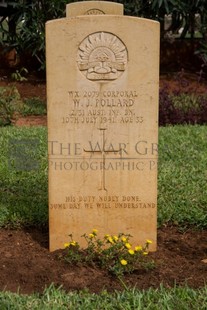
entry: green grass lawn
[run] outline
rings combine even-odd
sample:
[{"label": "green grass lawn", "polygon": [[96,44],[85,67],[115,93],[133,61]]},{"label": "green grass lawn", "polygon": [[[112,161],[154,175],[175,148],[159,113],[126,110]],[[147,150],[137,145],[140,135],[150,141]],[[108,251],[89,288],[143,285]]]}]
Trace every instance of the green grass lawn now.
[{"label": "green grass lawn", "polygon": [[159,160],[158,183],[158,222],[162,224],[170,221],[183,227],[186,225],[193,225],[202,228],[207,227],[207,141],[207,126],[171,126],[169,127],[161,127],[159,131]]},{"label": "green grass lawn", "polygon": [[23,107],[21,111],[21,113],[23,116],[34,115],[46,115],[47,111],[46,110],[46,102],[42,101],[41,99],[37,97],[32,97],[34,98],[30,98],[24,99],[23,103]]},{"label": "green grass lawn", "polygon": [[[175,126],[159,128],[159,159],[158,194],[158,222],[160,226],[169,222],[178,225],[182,230],[189,226],[201,229],[206,228],[207,224],[207,126]],[[23,225],[42,225],[47,226],[48,221],[47,200],[47,129],[40,127],[25,128],[5,127],[0,129],[0,226],[6,226],[17,227]],[[207,309],[207,285],[199,290],[194,290],[187,287],[183,288],[166,289],[162,287],[158,290],[139,291],[135,289],[112,294],[105,292],[99,295],[91,294],[84,292],[74,292],[67,294],[59,289],[52,287],[48,288],[43,295],[20,295],[7,292],[0,292],[0,309],[111,309],[149,309],[158,310],[171,309],[175,310],[200,309]]]},{"label": "green grass lawn", "polygon": [[45,128],[22,128],[6,127],[0,129],[1,133],[0,138],[0,208],[0,226],[10,225],[15,227],[21,225],[40,225],[46,225],[48,216],[47,209],[47,147],[46,145],[47,133]]},{"label": "green grass lawn", "polygon": [[198,290],[194,290],[187,287],[183,288],[178,288],[166,289],[161,286],[159,289],[150,289],[145,291],[141,291],[134,289],[126,290],[122,292],[116,292],[112,294],[105,291],[98,295],[90,293],[86,291],[67,293],[60,289],[56,289],[52,286],[45,290],[44,294],[35,294],[31,296],[15,294],[7,292],[0,292],[0,302],[1,310],[7,309],[24,310],[22,309],[29,310],[47,310],[63,310],[65,309],[72,310],[148,310],[206,310],[207,298],[207,286]]}]

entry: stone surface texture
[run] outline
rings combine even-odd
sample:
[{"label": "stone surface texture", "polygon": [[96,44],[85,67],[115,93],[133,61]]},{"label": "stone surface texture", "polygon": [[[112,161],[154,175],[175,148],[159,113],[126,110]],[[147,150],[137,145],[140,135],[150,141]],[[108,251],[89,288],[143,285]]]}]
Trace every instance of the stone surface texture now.
[{"label": "stone surface texture", "polygon": [[123,5],[117,3],[105,1],[86,1],[82,2],[78,2],[67,4],[66,9],[66,17],[72,17],[80,15],[101,15],[105,14],[110,15],[123,15]]},{"label": "stone surface texture", "polygon": [[[159,66],[159,23],[149,20],[139,18],[116,15],[111,16],[102,14],[72,17],[48,22],[46,26],[47,86],[48,114],[49,193],[50,251],[65,247],[64,243],[69,241],[68,235],[73,233],[73,238],[84,247],[82,235],[90,232],[94,228],[98,229],[99,235],[124,233],[133,235],[133,245],[144,244],[147,238],[153,240],[151,250],[156,250],[157,214],[157,151],[158,129],[158,88]],[[133,35],[128,35],[133,31]]]}]

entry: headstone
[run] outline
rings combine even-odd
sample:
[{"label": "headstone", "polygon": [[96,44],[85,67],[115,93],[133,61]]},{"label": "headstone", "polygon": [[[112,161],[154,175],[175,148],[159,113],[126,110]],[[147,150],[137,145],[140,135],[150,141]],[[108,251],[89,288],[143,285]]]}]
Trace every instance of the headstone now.
[{"label": "headstone", "polygon": [[82,2],[78,2],[72,3],[66,5],[66,17],[71,17],[83,15],[106,15],[104,14],[111,15],[123,15],[123,6],[124,5],[111,2],[103,1],[86,1]]},{"label": "headstone", "polygon": [[[47,22],[46,31],[47,81],[48,116],[49,190],[49,205],[50,247],[51,251],[64,247],[64,243],[69,241],[68,234],[73,234],[74,239],[84,246],[82,235],[90,232],[94,228],[98,229],[100,237],[109,234],[127,233],[133,236],[132,241],[134,245],[143,245],[148,238],[154,241],[150,250],[156,250],[157,170],[158,108],[159,43],[159,23],[151,20],[133,17],[122,16],[120,10],[120,4],[98,1],[89,1],[73,4],[74,11],[68,12],[66,18]],[[105,13],[100,15],[86,14],[91,10],[99,10]],[[113,10],[116,15],[109,15]]]}]

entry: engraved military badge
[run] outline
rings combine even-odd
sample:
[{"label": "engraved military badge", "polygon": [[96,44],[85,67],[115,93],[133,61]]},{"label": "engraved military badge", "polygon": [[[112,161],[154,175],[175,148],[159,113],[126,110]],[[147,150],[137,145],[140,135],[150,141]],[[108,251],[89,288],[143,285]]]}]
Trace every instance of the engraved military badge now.
[{"label": "engraved military badge", "polygon": [[86,15],[100,15],[105,14],[102,10],[96,9],[92,9],[88,10],[85,14]]},{"label": "engraved military badge", "polygon": [[84,39],[79,46],[78,50],[78,54],[77,61],[79,69],[86,77],[88,79],[92,81],[101,81],[114,80],[118,78],[125,71],[128,58],[128,55],[126,47],[122,41],[115,35],[111,33],[105,32],[98,32],[91,34]]}]

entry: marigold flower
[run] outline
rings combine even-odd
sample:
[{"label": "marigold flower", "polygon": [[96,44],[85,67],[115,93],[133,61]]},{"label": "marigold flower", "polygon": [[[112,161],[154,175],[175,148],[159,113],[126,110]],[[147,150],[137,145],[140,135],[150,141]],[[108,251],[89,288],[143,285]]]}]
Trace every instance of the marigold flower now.
[{"label": "marigold flower", "polygon": [[123,236],[122,239],[121,237],[122,242],[126,242],[127,240],[127,238]]},{"label": "marigold flower", "polygon": [[107,239],[111,236],[108,234],[107,234],[103,237],[106,239]]},{"label": "marigold flower", "polygon": [[69,247],[70,244],[68,243],[64,243],[64,247],[66,248]]},{"label": "marigold flower", "polygon": [[142,246],[135,246],[135,251],[142,251]]},{"label": "marigold flower", "polygon": [[148,252],[144,252],[141,254],[145,255],[148,255]]},{"label": "marigold flower", "polygon": [[94,238],[96,236],[92,233],[90,233],[89,236],[90,239]]},{"label": "marigold flower", "polygon": [[110,236],[109,235],[108,240],[112,245],[114,242],[114,241],[112,237]]},{"label": "marigold flower", "polygon": [[74,241],[73,241],[69,243],[71,244],[69,245],[76,246],[76,242]]},{"label": "marigold flower", "polygon": [[93,229],[92,232],[93,234],[97,234],[98,230],[97,229]]},{"label": "marigold flower", "polygon": [[128,252],[130,255],[134,255],[134,250],[130,249],[129,248]]},{"label": "marigold flower", "polygon": [[115,235],[114,237],[113,235],[113,239],[116,243],[118,241],[118,237]]},{"label": "marigold flower", "polygon": [[152,244],[152,241],[150,240],[146,240],[147,245],[148,244]]},{"label": "marigold flower", "polygon": [[120,262],[123,266],[127,265],[127,261],[124,259],[123,258]]},{"label": "marigold flower", "polygon": [[132,248],[131,247],[131,244],[129,243],[125,243],[125,247],[128,249]]}]

